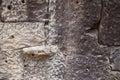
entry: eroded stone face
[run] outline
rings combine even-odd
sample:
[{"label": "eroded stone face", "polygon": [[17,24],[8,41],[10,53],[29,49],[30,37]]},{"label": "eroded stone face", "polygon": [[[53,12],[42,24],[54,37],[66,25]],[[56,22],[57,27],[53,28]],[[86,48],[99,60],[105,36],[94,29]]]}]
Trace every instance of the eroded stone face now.
[{"label": "eroded stone face", "polygon": [[[47,25],[46,26],[44,22],[32,23],[34,22],[24,23],[4,23],[0,24],[0,48],[1,46],[0,53],[0,79],[2,80],[5,78],[12,80],[67,80],[120,80],[119,75],[113,74],[111,73],[115,71],[119,72],[120,68],[119,61],[120,60],[119,49],[117,52],[117,50],[110,54],[109,47],[100,45],[98,42],[96,26],[97,22],[99,22],[101,9],[101,0],[56,0],[56,2],[57,3],[53,3],[55,0],[48,0],[51,1],[51,5],[49,7],[51,10],[50,20],[51,22]],[[46,18],[43,14],[46,14],[47,9],[45,5],[47,5],[46,1],[44,0],[29,0],[27,7],[27,17],[24,21],[40,21],[41,19],[48,18],[48,13]],[[54,44],[52,44],[53,41],[54,43],[58,48],[57,53],[56,51],[54,55],[46,56],[42,56],[31,53],[29,54],[23,54],[22,49],[23,51],[23,48],[33,47],[46,45],[50,46]],[[113,64],[112,69],[109,68],[110,64],[109,60],[113,60],[112,63]],[[112,56],[108,60],[109,55]],[[55,19],[52,17],[55,16]],[[56,40],[56,36],[57,34],[57,38]]]},{"label": "eroded stone face", "polygon": [[111,55],[110,53],[110,57],[111,67],[113,71],[120,71],[120,49],[119,48],[117,49],[112,50]]},{"label": "eroded stone face", "polygon": [[31,21],[41,21],[41,20],[49,17],[48,11],[48,7],[49,3],[45,0],[27,0],[27,9],[28,15],[27,13],[28,19],[26,20]]},{"label": "eroded stone face", "polygon": [[27,10],[26,0],[2,0],[2,11],[1,15],[2,21],[6,22],[6,21],[10,22],[8,21],[25,21],[27,18],[27,12],[26,8]]},{"label": "eroded stone face", "polygon": [[[0,42],[1,48],[5,50],[14,49],[18,49],[29,46],[37,46],[41,44],[43,44],[44,40],[45,40],[44,29],[44,24],[42,23],[21,23],[23,24],[19,23],[5,23],[3,28],[1,29],[3,30],[0,30],[1,35],[0,36]],[[3,25],[2,23],[1,27]]]},{"label": "eroded stone face", "polygon": [[120,26],[119,28],[120,24],[120,1],[118,0],[106,0],[105,2],[104,0],[103,9],[102,18],[99,31],[99,41],[101,44],[113,46],[116,45],[120,45]]},{"label": "eroded stone face", "polygon": [[[24,64],[23,66],[24,62],[23,59],[20,57],[24,54],[21,52],[24,47],[32,46],[43,45],[44,45],[45,36],[44,35],[44,27],[43,23],[6,23],[2,24],[1,22],[0,27],[0,49],[1,47],[0,52],[0,79],[8,78],[10,80],[14,80],[12,79],[18,80],[22,80],[24,72],[28,70],[24,70]],[[33,64],[36,62],[34,61],[32,64]],[[7,75],[2,75],[2,74],[6,74]],[[38,80],[36,79],[31,79],[34,80]],[[26,61],[30,61],[28,60],[26,59]],[[26,79],[24,78],[24,80],[28,80]],[[38,70],[40,69],[38,68],[37,68]],[[24,57],[26,57],[25,55]],[[42,72],[41,70],[40,72]],[[2,27],[3,26],[5,27]],[[29,67],[28,68],[29,70]]]},{"label": "eroded stone face", "polygon": [[48,18],[49,16],[48,10],[49,2],[45,0],[3,0],[2,3],[1,8],[2,6],[1,19],[3,22],[11,22],[22,21],[26,22],[31,21],[42,21],[44,19]]}]

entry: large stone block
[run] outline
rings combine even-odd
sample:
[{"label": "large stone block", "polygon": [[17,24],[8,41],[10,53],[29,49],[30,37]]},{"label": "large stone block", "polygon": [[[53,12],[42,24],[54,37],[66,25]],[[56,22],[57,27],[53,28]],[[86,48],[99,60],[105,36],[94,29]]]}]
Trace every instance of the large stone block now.
[{"label": "large stone block", "polygon": [[[35,23],[31,23],[25,22],[27,23],[18,22],[20,23],[1,23],[0,26],[0,80],[22,80],[23,77],[23,79],[23,80],[27,80],[25,74],[24,79],[23,76],[24,74],[27,70],[26,67],[24,71],[24,63],[23,54],[22,49],[29,46],[33,46],[44,45],[45,39],[44,30],[45,32],[44,27],[44,23],[37,22]],[[35,79],[29,79],[32,80],[40,80],[35,78],[37,77],[34,76],[37,75],[40,74],[43,71],[40,71],[35,73],[34,72],[35,75],[33,75],[33,73],[31,73],[31,74]],[[29,58],[30,60],[27,60],[33,64],[35,63],[35,61],[31,62],[32,60],[33,59],[30,59],[31,57]],[[27,72],[28,77],[29,76],[28,78],[30,78],[30,76]],[[42,69],[36,67],[36,69]],[[26,57],[26,55],[24,55],[25,59]],[[31,70],[31,72],[35,71],[33,70]],[[35,68],[35,67],[31,67],[34,68]],[[37,73],[38,73],[38,74],[36,74]]]},{"label": "large stone block", "polygon": [[[35,46],[42,45],[44,43],[45,39],[45,35],[44,32],[45,34],[44,25],[43,23],[37,23],[39,22],[35,23],[29,23],[25,22],[27,23],[9,23],[1,24],[0,27],[1,27],[0,30],[0,47],[5,50],[17,49],[21,49],[25,47],[31,46]],[[2,27],[3,26],[5,27]]]}]

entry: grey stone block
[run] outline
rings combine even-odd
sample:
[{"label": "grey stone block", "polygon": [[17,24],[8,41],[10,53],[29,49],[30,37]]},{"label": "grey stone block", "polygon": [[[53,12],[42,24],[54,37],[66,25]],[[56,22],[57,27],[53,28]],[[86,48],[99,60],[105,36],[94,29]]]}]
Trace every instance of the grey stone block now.
[{"label": "grey stone block", "polygon": [[99,31],[99,43],[101,44],[113,46],[116,45],[120,45],[120,1],[118,0],[105,0],[103,4],[103,9],[102,18]]},{"label": "grey stone block", "polygon": [[49,18],[49,11],[48,13],[49,2],[48,2],[45,0],[27,0],[27,14],[28,18],[27,21],[41,21],[42,19]]}]

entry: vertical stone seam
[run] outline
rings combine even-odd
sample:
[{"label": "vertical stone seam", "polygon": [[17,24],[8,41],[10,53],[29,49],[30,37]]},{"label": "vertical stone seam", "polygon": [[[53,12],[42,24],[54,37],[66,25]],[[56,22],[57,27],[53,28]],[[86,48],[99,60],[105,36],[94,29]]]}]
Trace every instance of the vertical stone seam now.
[{"label": "vertical stone seam", "polygon": [[100,27],[103,16],[103,12],[104,4],[104,0],[101,0],[101,9],[99,22],[98,33],[98,42],[101,46],[100,35]]}]

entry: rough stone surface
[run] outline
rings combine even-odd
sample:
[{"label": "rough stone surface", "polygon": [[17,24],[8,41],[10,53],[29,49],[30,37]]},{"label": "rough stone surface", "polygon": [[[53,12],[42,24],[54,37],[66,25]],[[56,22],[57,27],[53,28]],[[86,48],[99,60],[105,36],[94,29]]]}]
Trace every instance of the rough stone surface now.
[{"label": "rough stone surface", "polygon": [[[33,0],[28,1],[33,2],[26,6],[31,8],[32,6],[38,10],[31,12],[30,11],[29,17],[30,22],[5,23],[0,23],[0,80],[120,80],[120,67],[119,63],[120,57],[120,47],[118,46],[113,46],[103,45],[99,43],[99,38],[98,34],[102,35],[103,34],[99,31],[105,31],[103,30],[107,28],[101,29],[101,27],[102,23],[106,23],[102,16],[103,16],[104,11],[103,4],[105,5],[107,1],[99,0],[38,0],[38,2]],[[47,22],[43,17],[45,12],[46,15],[46,8],[48,11],[47,18]],[[50,54],[48,55],[38,55],[38,53],[41,53],[45,51]],[[24,53],[24,50],[33,48],[33,52],[29,52],[32,50],[27,50],[29,51]],[[33,22],[38,20],[42,19],[44,21],[40,22]],[[44,6],[48,4],[48,9]],[[106,41],[106,39],[100,38],[104,41]],[[110,1],[108,1],[112,4],[114,2]],[[41,15],[37,16],[40,12]],[[34,15],[33,12],[37,12]],[[14,18],[12,19],[11,17],[11,20],[15,20]],[[37,5],[37,4],[42,4],[38,6]],[[41,13],[42,9],[44,11]],[[118,0],[114,0],[112,1],[116,1]],[[49,17],[48,19],[48,15],[49,13]],[[37,46],[39,46],[40,50]],[[120,3],[115,3],[118,4]],[[41,6],[40,8],[38,7]]]},{"label": "rough stone surface", "polygon": [[27,19],[27,9],[26,11],[27,7],[26,0],[22,1],[23,0],[2,0],[2,6],[1,4],[2,8],[1,19],[3,22],[9,21],[7,22],[12,21],[23,21]]},{"label": "rough stone surface", "polygon": [[[45,56],[30,54],[24,54],[22,50],[25,48],[37,46],[41,46],[46,45],[51,47],[52,46],[57,46],[53,43],[56,39],[56,32],[53,26],[56,24],[54,24],[55,20],[54,18],[55,10],[55,1],[50,0],[49,12],[51,13],[50,20],[51,21],[50,23],[44,22],[27,22],[9,23],[1,23],[0,26],[0,38],[1,56],[4,55],[5,55],[5,59],[4,57],[0,57],[1,62],[0,65],[1,72],[0,73],[0,79],[17,80],[62,80],[64,79],[62,75],[64,74],[64,70],[65,71],[63,62],[65,62],[64,59],[62,52],[59,49],[55,48],[56,50],[53,49],[53,53],[54,51],[58,51],[53,55]],[[52,52],[50,53],[52,54]]]},{"label": "rough stone surface", "polygon": [[110,57],[110,61],[111,67],[113,71],[120,71],[120,62],[119,64],[120,58],[120,49],[119,48],[115,48],[111,50]]},{"label": "rough stone surface", "polygon": [[1,5],[2,9],[1,16],[1,20],[4,22],[16,22],[20,21],[25,22],[31,22],[31,21],[35,22],[40,21],[44,21],[44,19],[48,19],[49,17],[50,16],[48,10],[49,12],[49,1],[47,0],[2,0]]},{"label": "rough stone surface", "polygon": [[46,0],[27,0],[27,11],[28,15],[27,13],[28,19],[26,20],[31,21],[41,21],[43,19],[48,19],[49,17],[49,11],[48,13],[49,7],[48,9],[49,5],[49,2]]},{"label": "rough stone surface", "polygon": [[120,1],[118,0],[106,0],[105,2],[104,0],[103,7],[102,18],[99,33],[100,31],[99,36],[99,41],[101,44],[108,45],[112,45],[110,46],[115,45],[120,45],[120,36],[119,38],[120,32],[120,26],[119,28],[120,22]]},{"label": "rough stone surface", "polygon": [[20,58],[23,53],[21,53],[21,49],[25,47],[32,46],[37,46],[38,44],[40,45],[44,44],[45,39],[44,34],[44,28],[42,23],[23,23],[25,24],[17,23],[4,23],[6,24],[1,24],[1,28],[0,33],[1,31],[0,39],[0,43],[1,51],[5,52],[0,54],[3,55],[7,56],[6,57],[4,61],[4,65],[3,62],[0,68],[2,69],[2,66],[4,70],[0,70],[2,71],[1,72],[3,71],[3,74],[5,70],[7,72],[5,73],[11,75],[10,78],[10,79],[21,80],[23,73],[23,69],[24,71],[23,66],[24,68],[22,58]]},{"label": "rough stone surface", "polygon": [[[56,2],[57,6],[56,11],[57,12],[55,17],[57,21],[58,31],[59,36],[58,37],[59,42],[58,42],[61,49],[64,53],[66,60],[65,62],[66,66],[66,72],[64,80],[116,80],[114,79],[119,80],[120,78],[118,77],[119,73],[120,72],[117,72],[112,69],[111,70],[110,59],[110,54],[113,48],[105,46],[102,45],[98,43],[98,31],[101,19],[102,3],[103,3],[102,0],[71,0],[63,1],[65,0],[60,0]],[[118,67],[116,62],[112,63]]]}]

